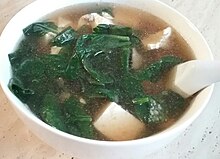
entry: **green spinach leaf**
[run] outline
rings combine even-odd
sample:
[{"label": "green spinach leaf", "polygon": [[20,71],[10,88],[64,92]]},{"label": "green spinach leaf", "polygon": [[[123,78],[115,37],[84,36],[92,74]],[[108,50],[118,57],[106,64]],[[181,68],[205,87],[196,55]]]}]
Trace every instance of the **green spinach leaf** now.
[{"label": "green spinach leaf", "polygon": [[90,99],[91,98],[107,98],[109,101],[118,103],[119,101],[119,91],[117,90],[111,90],[104,88],[100,88],[96,87],[94,88],[89,90],[89,93],[87,93]]},{"label": "green spinach leaf", "polygon": [[170,90],[166,90],[168,91],[164,91],[154,97],[162,104],[160,105],[166,105],[166,106],[168,109],[167,114],[168,112],[169,117],[174,118],[172,117],[176,117],[183,111],[185,104],[186,106],[186,101],[183,97],[176,93]]},{"label": "green spinach leaf", "polygon": [[42,62],[45,67],[45,70],[44,70],[47,76],[48,77],[52,79],[60,77],[63,77],[65,75],[67,66],[68,64],[66,60],[66,57],[60,54],[47,54],[45,55],[44,55],[39,58],[41,62]]},{"label": "green spinach leaf", "polygon": [[116,25],[106,24],[100,24],[95,28],[93,29],[93,33],[98,34],[107,34],[111,35],[128,36],[130,39],[130,41],[132,45],[132,47],[135,47],[143,44],[142,43],[141,41],[136,34],[136,30],[133,30],[133,29],[129,27]]},{"label": "green spinach leaf", "polygon": [[35,23],[34,23],[30,25],[23,29],[23,32],[25,36],[44,36],[46,34],[52,32],[50,33],[58,34],[58,27],[52,22],[37,22]]},{"label": "green spinach leaf", "polygon": [[10,63],[11,63],[13,73],[15,73],[20,66],[24,61],[28,59],[35,58],[37,57],[39,53],[38,49],[38,45],[35,44],[38,43],[37,39],[32,37],[33,38],[27,37],[26,37],[20,42],[19,47],[15,52],[11,53],[8,55]]},{"label": "green spinach leaf", "polygon": [[23,81],[27,81],[31,82],[32,80],[45,78],[45,66],[43,62],[38,58],[31,58],[33,59],[28,59],[23,62],[17,70],[16,74],[14,75],[19,79]]},{"label": "green spinach leaf", "polygon": [[50,94],[46,94],[44,98],[43,103],[41,110],[41,117],[43,121],[52,126],[58,129],[63,131],[67,131],[64,123],[65,121],[61,111],[60,106],[58,102],[56,97],[55,96]]},{"label": "green spinach leaf", "polygon": [[135,111],[136,116],[143,121],[149,124],[159,124],[163,122],[165,122],[170,118],[177,116],[183,108],[185,101],[181,96],[171,91],[164,91],[160,93],[160,94],[152,96],[146,95],[144,97],[134,98],[132,102],[134,103]]},{"label": "green spinach leaf", "polygon": [[28,98],[36,93],[33,90],[24,88],[23,83],[19,80],[15,78],[11,78],[8,85],[9,88],[21,101],[26,103],[27,99]]},{"label": "green spinach leaf", "polygon": [[123,74],[128,74],[131,68],[130,66],[131,62],[131,58],[132,50],[129,48],[123,48],[123,50],[122,48],[120,52],[121,56],[121,61],[122,67],[121,65],[122,73]]},{"label": "green spinach leaf", "polygon": [[158,124],[164,122],[168,120],[168,116],[167,112],[166,107],[164,109],[164,106],[159,103],[156,99],[151,96],[144,96],[146,97],[134,99],[133,102],[135,105],[135,111],[138,118],[145,122],[149,124]]},{"label": "green spinach leaf", "polygon": [[65,29],[53,38],[51,42],[53,46],[56,46],[61,47],[69,44],[73,44],[77,39],[77,35],[76,31],[71,28],[73,27],[68,27]]},{"label": "green spinach leaf", "polygon": [[[103,60],[108,60],[114,49],[128,48],[131,47],[131,43],[129,37],[124,36],[108,35],[95,34],[91,34],[89,35],[84,35],[79,38],[76,45],[76,52],[77,54],[80,58],[82,62],[84,68],[98,83],[103,84],[109,83],[113,83],[113,78],[112,80],[111,73],[109,76],[109,71],[107,71],[103,68],[101,69],[106,71],[101,71],[95,67],[94,68],[94,63],[99,63],[102,67],[103,63]],[[102,59],[98,57],[103,57]],[[112,62],[113,62],[114,61],[109,60]],[[101,63],[98,62],[101,61]]]},{"label": "green spinach leaf", "polygon": [[92,125],[92,119],[84,109],[80,102],[77,99],[73,98],[69,98],[64,104],[64,111],[66,116],[65,121],[66,124],[68,129],[68,132],[75,135],[88,138],[94,138],[94,129]]},{"label": "green spinach leaf", "polygon": [[112,78],[109,76],[103,73],[99,72],[93,68],[91,63],[89,62],[89,58],[87,57],[88,58],[84,58],[82,61],[82,65],[83,63],[84,68],[97,82],[101,84],[112,83],[114,82]]},{"label": "green spinach leaf", "polygon": [[144,91],[143,90],[141,81],[139,81],[130,74],[126,74],[128,75],[124,75],[117,79],[112,87],[119,90],[119,100],[118,104],[119,104],[125,109],[131,111],[129,112],[134,112],[133,107],[132,99],[139,97],[144,95]]},{"label": "green spinach leaf", "polygon": [[65,56],[67,61],[73,56],[75,55],[74,46],[70,44],[66,44],[68,45],[63,46],[59,52],[59,54]]},{"label": "green spinach leaf", "polygon": [[173,67],[178,64],[183,62],[183,60],[178,57],[174,56],[165,56],[163,57],[157,61],[151,64],[146,68],[140,71],[139,71],[137,76],[139,80],[148,80],[152,82],[157,82],[166,71],[168,71]]},{"label": "green spinach leaf", "polygon": [[76,51],[79,57],[82,59],[85,57],[87,57],[93,55],[97,55],[104,52],[108,51],[112,49],[120,48],[125,47],[131,47],[131,45],[130,38],[126,36],[111,35],[97,34],[90,34],[86,35],[82,35],[77,41],[76,46]]},{"label": "green spinach leaf", "polygon": [[78,79],[80,77],[80,73],[83,73],[80,71],[84,71],[82,69],[80,60],[76,54],[72,56],[67,66],[66,71],[65,73],[68,79],[73,80]]},{"label": "green spinach leaf", "polygon": [[124,26],[115,25],[107,24],[100,24],[95,28],[94,27],[93,32],[96,34],[108,34],[113,35],[126,36],[130,36],[128,37],[132,36],[133,32],[132,28]]}]

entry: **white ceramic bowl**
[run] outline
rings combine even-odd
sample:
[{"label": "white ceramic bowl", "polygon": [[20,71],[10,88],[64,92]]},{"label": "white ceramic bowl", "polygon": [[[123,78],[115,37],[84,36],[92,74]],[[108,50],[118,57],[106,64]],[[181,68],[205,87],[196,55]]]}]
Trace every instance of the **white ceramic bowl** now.
[{"label": "white ceramic bowl", "polygon": [[208,102],[213,91],[214,85],[211,86],[201,91],[193,101],[190,107],[184,115],[172,126],[164,131],[149,137],[137,140],[131,141],[115,142],[91,140],[82,138],[67,134],[49,126],[36,117],[27,109],[25,105],[18,100],[10,91],[7,86],[9,80],[11,76],[11,70],[8,58],[8,54],[14,51],[18,41],[22,34],[22,29],[28,25],[36,21],[43,16],[56,10],[71,5],[92,2],[110,2],[123,4],[144,10],[159,17],[176,29],[188,43],[193,50],[197,59],[206,59],[213,60],[213,56],[206,42],[194,25],[178,12],[157,0],[140,0],[136,1],[132,0],[56,0],[56,2],[53,0],[38,0],[23,9],[18,13],[15,16],[8,24],[2,33],[0,40],[0,80],[3,90],[19,116],[28,127],[41,139],[53,147],[63,152],[72,154],[74,156],[80,159],[144,159],[149,154],[160,148],[171,141],[197,118]]}]

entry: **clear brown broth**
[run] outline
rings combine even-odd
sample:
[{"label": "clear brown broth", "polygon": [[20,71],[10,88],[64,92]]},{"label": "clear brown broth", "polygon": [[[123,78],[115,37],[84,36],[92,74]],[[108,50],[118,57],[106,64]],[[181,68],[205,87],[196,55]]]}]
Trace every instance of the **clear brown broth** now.
[{"label": "clear brown broth", "polygon": [[[44,17],[43,19],[46,20],[52,21],[56,23],[61,16],[64,19],[71,20],[72,22],[71,26],[75,29],[77,28],[78,20],[82,15],[94,12],[103,8],[109,8],[107,7],[113,8],[114,20],[115,23],[121,25],[132,27],[136,30],[140,30],[140,37],[147,37],[151,34],[155,33],[164,29],[170,25],[166,23],[159,18],[152,15],[144,11],[133,8],[126,6],[111,4],[103,3],[105,4],[95,3],[89,4],[82,4],[69,7],[57,11]],[[190,60],[194,59],[192,50],[184,39],[173,29],[172,40],[169,47],[165,49],[161,49],[145,52],[143,52],[144,65],[141,67],[145,67],[162,56],[167,54],[171,55],[175,55],[185,60]],[[150,82],[145,81],[143,84],[145,92],[149,94],[156,94],[166,89],[165,84],[168,79],[164,77],[158,82],[153,84]],[[156,133],[165,129],[174,123],[180,116],[175,119],[171,119],[161,125],[157,125],[151,128],[146,132],[144,133],[142,137],[151,135]],[[93,105],[87,108],[90,115],[94,116],[99,109],[100,111],[101,107],[108,101],[102,100],[94,101]],[[39,40],[38,46],[40,46],[38,52],[46,52],[50,51],[50,46],[43,44],[45,43]],[[99,139],[102,140],[110,140],[112,139],[107,139],[103,137],[103,135],[98,133]],[[70,87],[77,87],[72,85],[70,83]],[[191,101],[188,99],[188,103]]]}]

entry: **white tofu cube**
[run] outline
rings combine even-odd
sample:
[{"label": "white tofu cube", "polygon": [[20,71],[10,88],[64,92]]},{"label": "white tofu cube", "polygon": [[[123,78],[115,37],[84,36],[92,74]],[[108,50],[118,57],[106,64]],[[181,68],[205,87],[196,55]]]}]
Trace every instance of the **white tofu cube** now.
[{"label": "white tofu cube", "polygon": [[137,52],[136,48],[133,48],[132,51],[132,68],[136,70],[141,68],[141,67],[143,64],[143,57]]},{"label": "white tofu cube", "polygon": [[111,103],[107,105],[105,110],[101,114],[94,123],[94,127],[99,131],[106,137],[112,140],[118,141],[127,140],[137,139],[139,137],[146,131],[146,127],[145,124],[136,118],[131,114],[125,110],[120,106],[117,104],[113,102],[111,102]]},{"label": "white tofu cube", "polygon": [[62,48],[63,47],[58,47],[54,46],[52,47],[51,48],[51,53],[49,54],[59,54],[59,53]]}]

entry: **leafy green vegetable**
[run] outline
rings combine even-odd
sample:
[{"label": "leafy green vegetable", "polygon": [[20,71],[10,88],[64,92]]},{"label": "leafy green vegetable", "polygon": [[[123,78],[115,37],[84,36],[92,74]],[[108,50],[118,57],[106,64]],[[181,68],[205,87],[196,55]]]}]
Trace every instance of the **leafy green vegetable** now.
[{"label": "leafy green vegetable", "polygon": [[133,32],[132,28],[123,26],[116,25],[106,24],[100,24],[95,28],[93,30],[95,34],[109,34],[113,35],[128,36],[132,36]]},{"label": "leafy green vegetable", "polygon": [[149,124],[159,124],[166,121],[171,117],[173,117],[179,114],[185,104],[185,102],[184,98],[177,94],[171,91],[163,91],[163,92],[157,95],[153,96],[146,95],[143,97],[133,99],[133,103],[135,104],[135,112],[138,117],[139,118],[143,121]]},{"label": "leafy green vegetable", "polygon": [[28,98],[32,95],[36,93],[32,90],[24,88],[24,87],[21,81],[15,78],[11,78],[8,85],[9,89],[20,99],[21,99],[22,102],[26,102],[27,98]]},{"label": "leafy green vegetable", "polygon": [[41,109],[41,117],[43,121],[44,121],[48,124],[60,130],[65,131],[66,131],[66,127],[64,123],[65,120],[64,119],[60,108],[59,108],[60,106],[58,102],[56,97],[55,96],[50,94],[46,94],[43,101],[43,105]]},{"label": "leafy green vegetable", "polygon": [[88,59],[89,58],[84,58],[82,61],[82,63],[85,69],[95,80],[101,84],[109,83],[113,83],[114,82],[112,78],[105,74],[99,72],[93,69],[92,65],[91,64]]},{"label": "leafy green vegetable", "polygon": [[57,55],[45,55],[43,56],[25,60],[19,67],[14,75],[17,79],[21,80],[24,85],[24,87],[34,91],[35,92],[35,96],[36,98],[40,98],[44,96],[44,94],[48,92],[49,90],[53,90],[53,92],[59,92],[58,87],[54,87],[55,82],[57,77],[58,78],[64,76],[66,67],[65,59],[63,56]]},{"label": "leafy green vegetable", "polygon": [[65,29],[53,38],[51,42],[52,44],[52,45],[60,47],[64,46],[68,44],[72,44],[73,42],[77,40],[77,35],[76,31],[73,30],[72,27],[68,27]]},{"label": "leafy green vegetable", "polygon": [[183,97],[176,93],[172,91],[168,90],[169,91],[164,91],[154,97],[158,100],[159,103],[160,101],[161,105],[166,105],[166,107],[167,107],[169,111],[167,112],[170,118],[171,117],[175,117],[179,115],[179,113],[183,110],[185,103],[186,105],[186,101]]},{"label": "leafy green vegetable", "polygon": [[132,52],[130,48],[123,48],[121,51],[121,61],[122,67],[121,65],[122,71],[125,75],[126,74],[129,73],[130,69],[131,58],[131,54]]},{"label": "leafy green vegetable", "polygon": [[156,123],[165,121],[167,118],[166,114],[161,107],[160,103],[157,102],[153,97],[149,96],[144,96],[146,97],[138,98],[134,99],[133,102],[135,105],[135,111],[137,116],[143,121],[147,123]]},{"label": "leafy green vegetable", "polygon": [[142,45],[142,42],[141,41],[136,34],[136,30],[133,30],[133,29],[129,27],[116,25],[106,24],[99,24],[95,29],[94,27],[93,32],[96,34],[107,34],[111,35],[128,36],[130,39],[130,41],[133,47],[139,47],[137,46]]},{"label": "leafy green vegetable", "polygon": [[80,60],[76,54],[72,56],[67,66],[66,70],[66,74],[67,78],[73,80],[79,78],[80,71],[81,65],[81,64]]},{"label": "leafy green vegetable", "polygon": [[98,87],[95,88],[90,90],[89,95],[88,93],[89,98],[106,98],[110,101],[118,103],[119,101],[119,91],[115,90],[110,90],[103,88],[96,88]]},{"label": "leafy green vegetable", "polygon": [[35,79],[40,79],[44,78],[45,74],[44,75],[45,71],[45,66],[43,62],[38,58],[31,58],[33,59],[28,59],[23,62],[18,69],[16,73],[16,76],[20,78],[18,79],[24,80],[22,81],[27,81],[28,79],[26,78],[29,78],[29,81],[31,81]]},{"label": "leafy green vegetable", "polygon": [[122,85],[118,87],[120,88],[121,87],[122,91],[123,89],[125,94],[126,92],[126,94],[131,96],[132,98],[130,99],[137,97],[135,96],[139,96],[143,94],[142,82],[136,80],[133,76],[129,75],[128,76],[124,76],[122,77],[120,82],[121,84]]},{"label": "leafy green vegetable", "polygon": [[65,75],[66,70],[68,63],[67,64],[65,56],[58,54],[47,54],[42,56],[41,55],[40,60],[46,68],[45,71],[46,75],[48,76],[46,77],[53,78],[57,78]]},{"label": "leafy green vegetable", "polygon": [[150,104],[148,115],[148,121],[146,121],[150,124],[157,124],[168,121],[169,117],[168,116],[167,109],[166,111],[167,108],[163,106],[158,102],[155,100],[151,99],[149,104]]},{"label": "leafy green vegetable", "polygon": [[[82,60],[82,64],[83,63],[85,59],[91,69],[96,72],[99,76],[98,77],[102,76],[102,81],[106,80],[104,78],[110,79],[104,82],[99,82],[100,80],[97,81],[96,76],[93,76],[87,71],[86,77],[87,75],[87,79],[91,84],[102,85],[109,84],[114,82],[116,75],[117,75],[122,71],[121,68],[122,66],[120,58],[122,54],[121,53],[122,48],[118,49],[114,49],[104,52],[101,53],[94,56],[93,55],[86,57]],[[84,70],[86,70],[85,68]]]},{"label": "leafy green vegetable", "polygon": [[[108,35],[95,34],[92,34],[88,35],[84,35],[79,38],[76,45],[76,49],[77,55],[81,58],[84,69],[98,82],[101,84],[112,83],[113,83],[113,79],[108,74],[108,72],[101,72],[93,67],[92,63],[91,62],[92,59],[97,59],[97,57],[101,55],[99,54],[103,54],[107,55],[104,57],[108,58],[108,54],[111,53],[113,49],[120,48],[130,47],[131,44],[129,40],[129,37],[122,36]],[[103,60],[102,58],[102,62],[103,64]]]},{"label": "leafy green vegetable", "polygon": [[68,45],[63,46],[59,52],[59,55],[61,55],[65,56],[67,61],[73,56],[75,55],[74,46],[70,44],[66,44]]},{"label": "leafy green vegetable", "polygon": [[131,37],[130,35],[130,40],[132,44],[133,47],[138,47],[136,48],[140,47],[143,47],[143,45],[141,41],[138,37],[139,36],[133,35]]},{"label": "leafy green vegetable", "polygon": [[103,52],[109,51],[109,50],[117,48],[127,47],[131,47],[131,45],[130,38],[126,36],[108,35],[100,34],[90,34],[86,35],[82,35],[77,41],[76,46],[76,51],[79,57],[82,59],[85,57],[87,57],[93,55],[97,55]]},{"label": "leafy green vegetable", "polygon": [[28,105],[31,110],[37,115],[39,115],[40,111],[40,106],[42,105],[42,101],[44,97],[44,95],[49,91],[47,90],[54,91],[56,90],[56,87],[53,86],[54,82],[50,80],[50,83],[48,83],[49,79],[47,79],[47,76],[45,72],[46,67],[45,66],[39,58],[34,58],[30,59],[26,59],[17,69],[15,73],[14,71],[13,77],[10,81],[9,83],[9,87],[16,96],[23,102]]},{"label": "leafy green vegetable", "polygon": [[20,66],[17,70],[16,74],[15,75],[20,79],[29,83],[33,83],[33,81],[37,81],[46,79],[47,78],[53,79],[64,75],[67,65],[65,61],[65,57],[58,55],[50,55],[46,54],[46,55],[39,57],[25,60]]},{"label": "leafy green vegetable", "polygon": [[[174,66],[182,62],[181,58],[174,56],[165,56],[152,63],[148,67],[136,71],[131,69],[132,53],[132,47],[142,51],[142,43],[139,37],[139,32],[129,27],[122,26],[101,24],[92,30],[85,25],[76,31],[69,27],[65,28],[62,32],[58,32],[58,27],[52,22],[38,22],[30,25],[23,30],[25,38],[21,43],[18,50],[14,53],[8,55],[13,71],[13,77],[9,82],[8,86],[14,94],[30,107],[30,109],[44,121],[50,125],[56,128],[78,136],[95,139],[96,137],[94,128],[92,125],[92,117],[89,115],[94,113],[92,109],[96,109],[95,105],[102,105],[98,102],[112,101],[120,105],[125,109],[136,116],[141,120],[150,125],[155,124],[159,124],[171,118],[177,117],[184,108],[185,100],[177,94],[171,91],[164,91],[156,95],[147,95],[143,87],[144,81],[156,82],[161,79],[163,74],[170,70]],[[48,33],[53,33],[54,37],[47,46],[42,46],[42,36]],[[55,55],[47,53],[51,49],[51,45],[61,47],[60,53]],[[80,99],[85,99],[85,103],[80,103]]]},{"label": "leafy green vegetable", "polygon": [[64,104],[64,111],[66,116],[65,121],[66,124],[68,129],[67,131],[72,134],[83,137],[90,138],[94,138],[94,129],[92,125],[92,119],[86,112],[83,108],[83,107],[76,99],[72,98],[69,98]]},{"label": "leafy green vegetable", "polygon": [[165,72],[170,70],[173,67],[178,64],[183,62],[183,60],[178,57],[174,56],[165,56],[163,57],[157,61],[151,64],[146,68],[145,69],[138,72],[138,79],[141,80],[148,80],[152,82],[157,82]]},{"label": "leafy green vegetable", "polygon": [[28,59],[37,57],[39,52],[38,50],[38,46],[36,45],[37,41],[36,38],[25,37],[21,42],[19,45],[19,48],[14,52],[8,55],[10,61],[12,68],[14,74],[20,66],[24,61]]},{"label": "leafy green vegetable", "polygon": [[65,59],[65,57],[60,55],[53,55],[47,54],[40,57],[29,59],[25,60],[20,66],[17,71],[17,73],[16,75],[20,78],[24,80],[26,80],[26,78],[30,78],[31,76],[31,80],[36,79],[40,79],[48,77],[49,78],[54,78],[59,77],[64,75],[67,65]]},{"label": "leafy green vegetable", "polygon": [[18,63],[20,63],[21,59],[20,59],[18,54],[16,53],[10,53],[12,54],[8,54],[8,57],[13,70],[13,72],[17,70],[17,67],[19,67]]},{"label": "leafy green vegetable", "polygon": [[46,34],[52,32],[50,33],[58,34],[58,27],[52,22],[37,22],[35,23],[34,23],[30,25],[23,29],[23,32],[25,36],[44,36]]}]

